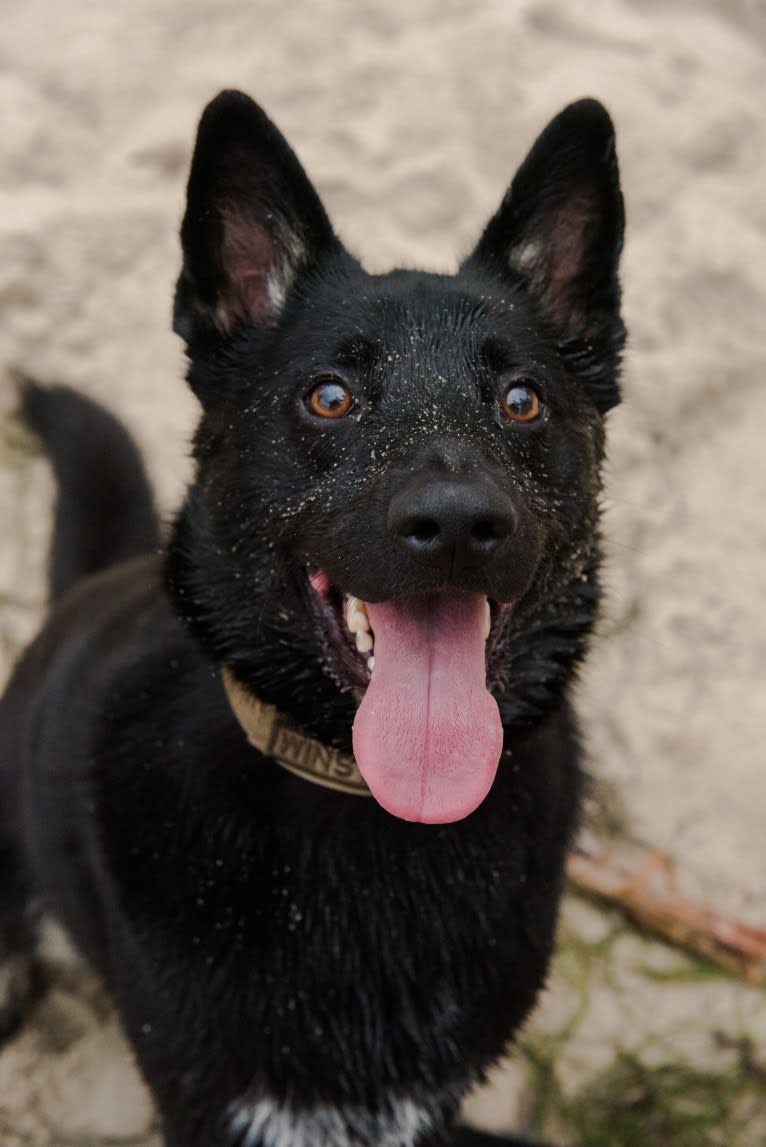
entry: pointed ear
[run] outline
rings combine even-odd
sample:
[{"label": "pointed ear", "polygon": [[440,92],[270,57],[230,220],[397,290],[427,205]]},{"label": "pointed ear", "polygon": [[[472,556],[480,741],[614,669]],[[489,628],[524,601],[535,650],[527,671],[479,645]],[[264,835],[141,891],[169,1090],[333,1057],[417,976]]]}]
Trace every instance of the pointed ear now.
[{"label": "pointed ear", "polygon": [[227,90],[207,105],[199,126],[187,189],[187,207],[181,230],[183,265],[176,289],[173,329],[188,341],[203,333],[228,332],[241,320],[275,324],[298,272],[341,247],[319,198],[293,151],[260,107],[242,93]]},{"label": "pointed ear", "polygon": [[595,338],[607,323],[619,322],[618,263],[623,241],[624,219],[612,121],[603,106],[594,100],[583,100],[566,107],[541,134],[516,175],[496,215],[490,220],[473,254],[466,261],[465,266],[489,270],[523,284],[535,298],[543,315],[565,339]]}]

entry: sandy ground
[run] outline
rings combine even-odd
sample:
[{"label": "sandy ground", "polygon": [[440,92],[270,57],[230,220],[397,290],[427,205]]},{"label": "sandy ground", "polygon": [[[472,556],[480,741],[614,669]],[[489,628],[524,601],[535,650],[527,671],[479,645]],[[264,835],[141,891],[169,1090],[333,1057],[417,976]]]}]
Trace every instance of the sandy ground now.
[{"label": "sandy ground", "polygon": [[[477,234],[537,131],[569,100],[589,93],[606,101],[616,121],[630,225],[623,272],[631,337],[623,407],[610,417],[608,617],[580,690],[594,770],[604,799],[635,837],[675,855],[684,890],[762,926],[766,917],[766,774],[764,758],[766,459],[763,332],[766,309],[766,10],[758,0],[697,4],[604,0],[578,6],[559,0],[323,0],[312,5],[259,0],[109,2],[32,0],[1,6],[0,87],[5,114],[0,144],[0,409],[5,419],[0,458],[0,673],[39,621],[51,489],[47,473],[12,420],[11,366],[77,385],[121,413],[144,447],[165,510],[173,509],[187,472],[186,441],[196,410],[182,382],[182,351],[169,330],[170,297],[178,262],[176,235],[190,146],[200,109],[221,87],[240,86],[261,100],[297,148],[347,242],[376,270],[395,262],[450,269]],[[764,993],[724,981],[673,974],[679,958],[630,934],[613,919],[571,900],[565,917],[558,973],[529,1035],[530,1047],[556,1047],[550,1062],[569,1096],[626,1050],[718,1073],[732,1070],[731,1047],[748,1037],[762,1066],[766,1052]],[[3,1146],[151,1141],[152,1112],[97,989],[63,959],[53,989],[23,1033],[0,1056],[0,1141]],[[508,1126],[537,1103],[528,1070],[506,1071],[472,1110],[484,1121]],[[763,1124],[748,1116],[726,1147],[765,1143]]]}]

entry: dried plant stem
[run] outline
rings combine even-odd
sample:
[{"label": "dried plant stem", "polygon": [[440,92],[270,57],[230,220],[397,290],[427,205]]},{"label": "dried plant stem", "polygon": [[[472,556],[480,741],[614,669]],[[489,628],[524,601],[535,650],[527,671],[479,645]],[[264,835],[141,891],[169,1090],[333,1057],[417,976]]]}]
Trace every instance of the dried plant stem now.
[{"label": "dried plant stem", "polygon": [[640,926],[666,940],[708,959],[751,984],[766,984],[766,932],[747,926],[708,907],[684,898],[677,892],[674,862],[668,855],[658,852],[649,852],[632,868],[613,858],[611,851],[589,842],[578,845],[570,855],[567,867],[568,879],[577,890],[619,909]]}]

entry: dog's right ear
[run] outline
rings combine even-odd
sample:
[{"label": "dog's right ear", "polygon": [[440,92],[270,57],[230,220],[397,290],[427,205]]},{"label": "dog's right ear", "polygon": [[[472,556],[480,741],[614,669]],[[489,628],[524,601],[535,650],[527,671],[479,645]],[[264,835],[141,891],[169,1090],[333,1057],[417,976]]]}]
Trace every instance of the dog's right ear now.
[{"label": "dog's right ear", "polygon": [[224,91],[207,106],[200,121],[187,189],[187,207],[181,230],[183,265],[176,289],[173,328],[187,343],[216,332],[229,333],[242,321],[274,325],[297,275],[326,255],[341,249],[320,199],[290,146],[258,105],[241,92]]}]

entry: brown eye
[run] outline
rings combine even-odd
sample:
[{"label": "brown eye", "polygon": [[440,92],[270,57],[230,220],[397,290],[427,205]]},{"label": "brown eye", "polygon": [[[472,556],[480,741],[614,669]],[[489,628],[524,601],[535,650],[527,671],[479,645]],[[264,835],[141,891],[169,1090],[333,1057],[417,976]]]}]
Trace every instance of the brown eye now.
[{"label": "brown eye", "polygon": [[341,379],[332,377],[323,379],[317,382],[306,397],[306,404],[309,411],[317,417],[332,419],[340,418],[347,414],[353,403],[350,391]]},{"label": "brown eye", "polygon": [[519,423],[529,423],[539,418],[542,408],[541,400],[536,390],[531,386],[521,382],[513,382],[504,393],[501,402],[502,411],[509,420]]}]

